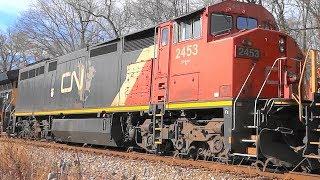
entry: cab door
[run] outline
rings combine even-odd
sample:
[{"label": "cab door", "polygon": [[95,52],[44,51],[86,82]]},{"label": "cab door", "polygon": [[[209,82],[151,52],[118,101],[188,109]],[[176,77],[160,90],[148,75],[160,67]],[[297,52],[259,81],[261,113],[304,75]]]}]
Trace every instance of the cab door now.
[{"label": "cab door", "polygon": [[171,23],[166,23],[159,26],[158,31],[157,53],[157,57],[156,58],[153,62],[153,80],[152,97],[151,102],[152,104],[165,103],[168,96],[167,92],[168,84],[169,71],[170,53],[172,37],[172,27]]}]

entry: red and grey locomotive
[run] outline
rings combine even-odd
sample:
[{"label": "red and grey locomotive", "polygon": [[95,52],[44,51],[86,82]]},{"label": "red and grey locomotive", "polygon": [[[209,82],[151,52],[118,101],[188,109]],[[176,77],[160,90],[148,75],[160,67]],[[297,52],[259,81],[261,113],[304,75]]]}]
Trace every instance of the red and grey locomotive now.
[{"label": "red and grey locomotive", "polygon": [[[274,17],[262,5],[233,1],[224,1],[163,23],[155,27],[137,32],[56,58],[29,66],[20,70],[19,83],[19,93],[14,114],[11,133],[19,137],[51,138],[57,141],[123,147],[139,147],[150,152],[188,156],[198,156],[205,159],[212,158],[245,157],[262,161],[267,160],[275,165],[293,167],[300,165],[311,170],[319,169],[318,156],[319,134],[310,133],[319,127],[312,118],[316,119],[316,105],[317,94],[314,88],[312,98],[303,98],[301,90],[303,83],[301,74],[306,74],[305,56],[293,38],[278,31]],[[313,126],[306,127],[307,122]]]}]

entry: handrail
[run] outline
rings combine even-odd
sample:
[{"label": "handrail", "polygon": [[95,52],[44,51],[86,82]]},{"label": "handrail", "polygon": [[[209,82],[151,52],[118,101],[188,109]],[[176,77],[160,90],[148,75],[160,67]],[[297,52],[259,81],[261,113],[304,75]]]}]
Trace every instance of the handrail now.
[{"label": "handrail", "polygon": [[298,92],[298,96],[299,112],[299,119],[302,123],[302,113],[303,115],[302,110],[303,112],[302,103],[302,95],[301,88],[304,77],[305,72],[306,68],[307,61],[309,56],[310,56],[311,49],[309,48],[305,57],[305,58],[302,70],[300,74],[301,74],[300,81],[299,79]]},{"label": "handrail", "polygon": [[267,75],[264,82],[261,87],[259,91],[255,100],[254,109],[254,126],[256,126],[256,122],[257,106],[257,102],[265,86],[266,82],[267,82],[272,71],[277,62],[281,60],[291,59],[292,60],[301,62],[300,61],[300,60],[294,58],[280,57],[282,58],[277,58],[274,62]]},{"label": "handrail", "polygon": [[266,82],[267,82],[272,71],[276,64],[277,63],[281,60],[284,60],[288,58],[286,57],[280,57],[282,58],[277,58],[274,62],[267,75],[264,82],[263,83],[259,91],[255,100],[254,107],[254,126],[256,126],[256,122],[257,106],[257,102],[265,86]]},{"label": "handrail", "polygon": [[233,121],[232,130],[235,130],[236,116],[236,104],[239,98],[242,93],[242,92],[248,81],[251,76],[252,73],[257,63],[254,63],[248,75],[241,88],[238,94],[235,99],[234,103],[233,104]]}]

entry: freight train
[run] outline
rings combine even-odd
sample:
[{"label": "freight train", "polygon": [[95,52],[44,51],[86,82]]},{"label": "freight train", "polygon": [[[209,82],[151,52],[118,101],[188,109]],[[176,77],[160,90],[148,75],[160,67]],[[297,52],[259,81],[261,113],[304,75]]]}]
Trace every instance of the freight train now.
[{"label": "freight train", "polygon": [[4,129],[14,137],[52,139],[56,141],[128,148],[139,148],[152,153],[207,159],[218,159],[226,161],[240,157],[248,159],[265,167],[270,166],[300,169],[311,172],[319,170],[319,139],[320,97],[318,93],[317,68],[316,64],[318,53],[314,51],[303,52],[293,38],[279,31],[274,17],[262,5],[228,0],[198,10],[183,16],[161,23],[157,26],[136,32],[62,56],[28,66],[20,70],[18,84],[18,95],[12,116]]}]

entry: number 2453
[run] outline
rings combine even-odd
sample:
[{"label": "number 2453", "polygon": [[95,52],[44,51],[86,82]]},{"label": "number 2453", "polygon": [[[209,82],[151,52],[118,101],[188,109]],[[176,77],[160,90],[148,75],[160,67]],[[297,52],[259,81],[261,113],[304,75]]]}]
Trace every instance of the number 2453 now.
[{"label": "number 2453", "polygon": [[181,48],[176,49],[176,59],[184,58],[187,57],[194,56],[198,54],[198,45],[196,44],[192,45],[185,46]]}]

